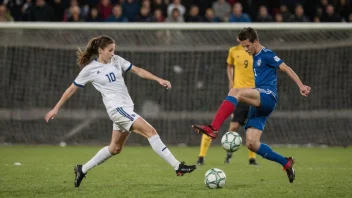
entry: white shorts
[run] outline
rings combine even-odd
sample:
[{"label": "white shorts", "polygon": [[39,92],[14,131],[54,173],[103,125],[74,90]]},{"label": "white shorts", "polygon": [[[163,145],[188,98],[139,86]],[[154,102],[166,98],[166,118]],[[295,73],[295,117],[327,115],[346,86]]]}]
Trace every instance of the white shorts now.
[{"label": "white shorts", "polygon": [[113,121],[113,130],[117,130],[123,132],[131,132],[130,130],[132,125],[136,119],[137,120],[140,116],[136,113],[134,111],[134,107],[132,106],[130,107],[119,107],[112,111],[111,114],[109,114],[110,119]]}]

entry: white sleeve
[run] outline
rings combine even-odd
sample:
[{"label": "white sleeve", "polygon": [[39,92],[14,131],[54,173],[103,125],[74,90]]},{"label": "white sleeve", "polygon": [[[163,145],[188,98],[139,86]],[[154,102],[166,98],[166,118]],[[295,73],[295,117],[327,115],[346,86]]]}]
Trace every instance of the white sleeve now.
[{"label": "white sleeve", "polygon": [[86,66],[85,69],[84,67],[73,82],[76,86],[84,88],[82,87],[84,87],[86,83],[90,81],[90,73]]},{"label": "white sleeve", "polygon": [[115,55],[115,60],[118,66],[119,64],[124,72],[125,70],[125,72],[130,70],[132,67],[132,63],[131,63],[123,58],[119,56]]}]

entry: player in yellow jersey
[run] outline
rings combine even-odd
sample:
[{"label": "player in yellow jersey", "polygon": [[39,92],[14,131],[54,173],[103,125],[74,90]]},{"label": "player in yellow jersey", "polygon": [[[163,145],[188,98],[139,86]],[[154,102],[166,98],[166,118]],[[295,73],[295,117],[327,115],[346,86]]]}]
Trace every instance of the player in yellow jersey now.
[{"label": "player in yellow jersey", "polygon": [[[228,54],[227,63],[227,72],[229,83],[229,89],[234,88],[251,88],[255,87],[253,68],[253,60],[252,56],[247,53],[241,45],[231,47]],[[249,110],[249,106],[244,103],[239,103],[234,112],[233,117],[230,123],[229,131],[238,131],[241,126],[244,126],[245,122],[246,122]],[[204,158],[212,141],[211,138],[204,134],[202,136],[200,152],[197,164],[202,166],[204,163]],[[257,165],[256,160],[256,155],[253,151],[249,151],[249,165]],[[229,163],[232,157],[232,153],[228,152],[225,159],[225,163]]]}]

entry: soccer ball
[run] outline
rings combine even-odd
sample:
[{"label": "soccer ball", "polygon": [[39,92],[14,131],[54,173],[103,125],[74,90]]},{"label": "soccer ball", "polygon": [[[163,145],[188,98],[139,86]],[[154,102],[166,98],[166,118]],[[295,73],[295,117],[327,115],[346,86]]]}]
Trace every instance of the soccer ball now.
[{"label": "soccer ball", "polygon": [[237,151],[240,147],[242,143],[242,138],[240,136],[237,132],[226,132],[222,137],[221,142],[222,146],[225,150],[229,152],[233,152]]},{"label": "soccer ball", "polygon": [[224,187],[225,183],[226,177],[225,173],[221,170],[217,168],[213,168],[209,170],[205,173],[205,179],[204,181],[206,186],[211,189],[221,188]]}]

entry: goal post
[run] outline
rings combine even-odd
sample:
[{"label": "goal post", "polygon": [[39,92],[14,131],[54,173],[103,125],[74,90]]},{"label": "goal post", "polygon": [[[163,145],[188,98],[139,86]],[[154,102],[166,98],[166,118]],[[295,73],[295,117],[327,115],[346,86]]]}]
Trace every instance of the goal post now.
[{"label": "goal post", "polygon": [[[249,26],[258,30],[261,44],[275,51],[288,65],[294,69],[304,82],[313,88],[309,98],[300,97],[299,91],[294,83],[282,73],[278,73],[278,87],[279,101],[275,111],[268,121],[263,137],[263,142],[279,144],[307,144],[352,145],[352,136],[350,132],[352,115],[352,25],[345,23],[264,23],[237,24],[227,23],[214,24],[198,23],[165,23],[161,24],[143,23],[19,23],[0,23],[0,69],[1,92],[0,101],[0,142],[15,143],[34,143],[56,144],[64,138],[69,143],[85,144],[90,143],[99,144],[108,142],[111,136],[112,124],[105,111],[100,94],[92,86],[88,86],[75,94],[64,106],[57,117],[49,125],[43,122],[46,111],[53,107],[80,70],[75,64],[75,52],[78,47],[84,48],[90,38],[104,34],[111,36],[116,42],[116,53],[138,66],[142,67],[161,77],[171,81],[173,88],[167,91],[152,82],[144,80],[127,73],[124,77],[135,106],[135,111],[144,117],[155,127],[166,143],[175,144],[199,145],[200,137],[193,133],[190,127],[192,123],[209,123],[228,91],[228,85],[226,71],[226,60],[228,49],[236,44],[236,36],[239,30]],[[148,144],[143,138],[133,135],[129,140],[129,144]],[[229,119],[221,129],[221,133],[227,131]]]}]

